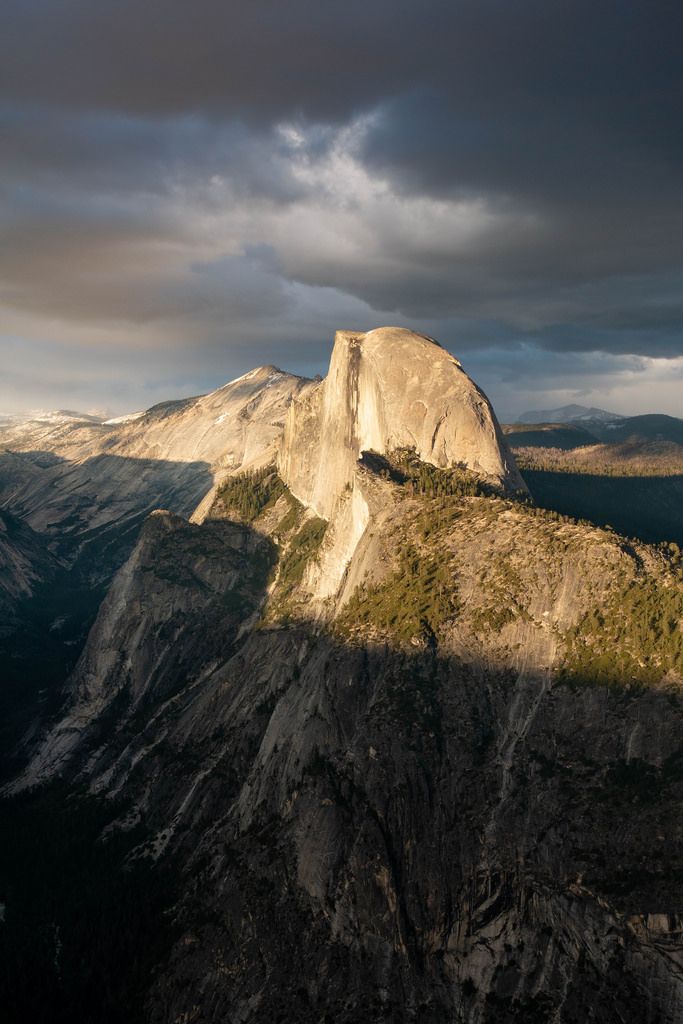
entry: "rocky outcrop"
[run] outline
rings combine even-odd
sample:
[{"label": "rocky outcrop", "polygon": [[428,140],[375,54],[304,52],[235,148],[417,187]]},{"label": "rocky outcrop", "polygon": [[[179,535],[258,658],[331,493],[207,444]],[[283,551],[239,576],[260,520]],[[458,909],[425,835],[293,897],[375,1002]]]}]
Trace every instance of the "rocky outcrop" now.
[{"label": "rocky outcrop", "polygon": [[358,462],[363,452],[385,453],[404,448],[413,450],[422,461],[440,467],[462,467],[473,472],[503,492],[526,492],[526,487],[505,444],[504,437],[488,400],[463,370],[459,362],[432,339],[404,328],[381,328],[362,334],[349,331],[337,331],[328,375],[317,387],[294,401],[289,408],[278,463],[281,476],[296,498],[331,523],[316,573],[311,574],[311,597],[318,607],[338,595],[354,553],[372,518],[382,514]]},{"label": "rocky outcrop", "polygon": [[403,328],[380,328],[364,334],[338,330],[328,375],[316,389],[293,403],[289,410],[279,461],[281,475],[296,497],[325,518],[331,518],[340,495],[353,486],[357,461],[364,450],[384,453],[403,447],[413,448],[421,460],[442,467],[462,465],[507,490],[526,490],[487,398],[466,374],[457,360],[431,339]]},{"label": "rocky outcrop", "polygon": [[[215,675],[170,740],[173,746],[193,720],[197,747],[181,741],[176,757],[195,767],[174,804],[175,814],[158,821],[159,839],[173,826],[175,847],[195,884],[176,910],[183,933],[148,1002],[151,1020],[166,1021],[194,1013],[198,1021],[283,1019],[290,1020],[469,1022],[475,1024],[563,1020],[599,1024],[675,1023],[683,1008],[680,935],[665,911],[665,931],[655,936],[640,924],[650,912],[679,906],[674,869],[642,870],[635,886],[630,872],[653,852],[680,851],[680,815],[671,811],[680,808],[680,778],[664,800],[651,805],[637,797],[639,773],[659,770],[635,758],[624,771],[624,752],[636,722],[646,718],[659,735],[670,712],[667,699],[653,695],[640,706],[601,693],[573,693],[566,688],[522,694],[513,682],[489,670],[429,654],[337,645],[298,630],[250,640],[237,659]],[[506,725],[522,702],[530,718],[516,745],[509,785],[498,756],[508,741]],[[204,748],[212,734],[222,736],[221,753],[194,763],[191,750]],[[663,758],[671,757],[677,741],[667,727]],[[220,709],[220,721],[209,724],[208,708]]]},{"label": "rocky outcrop", "polygon": [[[601,607],[611,644],[624,604],[608,617],[622,586],[644,602],[682,598],[678,571],[644,545],[634,549],[613,534],[549,517],[526,506],[493,497],[425,500],[378,476],[366,482],[385,518],[373,518],[350,564],[355,592],[324,630],[306,619],[305,603],[278,621],[263,613],[266,594],[277,608],[277,580],[268,584],[270,542],[264,534],[287,537],[293,508],[284,495],[251,528],[214,520],[195,527],[167,514],[153,516],[108,597],[74,677],[73,709],[42,747],[24,782],[64,772],[118,807],[108,833],[138,835],[133,857],[176,864],[182,894],[173,911],[178,939],[147,997],[146,1014],[151,1021],[298,1020],[500,1023],[578,1021],[599,1024],[676,1023],[683,1011],[678,882],[683,856],[680,678],[661,647],[653,686],[631,682],[645,651],[612,653],[623,674],[609,686],[569,673],[572,644],[589,651],[593,640],[579,631]],[[633,628],[624,626],[624,643],[630,651]]]},{"label": "rocky outcrop", "polygon": [[273,463],[291,396],[305,393],[314,383],[265,365],[205,396],[163,403],[143,412],[104,422],[95,417],[64,411],[0,424],[0,505],[13,525],[5,529],[0,518],[0,677],[3,681],[0,712],[10,731],[0,729],[6,753],[17,751],[21,736],[38,728],[40,718],[54,714],[67,673],[72,669],[107,587],[132,550],[145,518],[159,506],[200,521],[213,500],[216,484],[233,472]]},{"label": "rocky outcrop", "polygon": [[225,655],[242,624],[257,613],[264,596],[266,577],[274,556],[270,540],[232,522],[211,522],[200,528],[166,511],[158,510],[148,518],[131,556],[118,573],[102,605],[88,642],[69,681],[70,703],[66,713],[43,741],[27,770],[9,787],[12,792],[58,776],[101,724],[119,697],[123,698],[124,721],[142,708],[168,702],[178,690],[187,690]]}]

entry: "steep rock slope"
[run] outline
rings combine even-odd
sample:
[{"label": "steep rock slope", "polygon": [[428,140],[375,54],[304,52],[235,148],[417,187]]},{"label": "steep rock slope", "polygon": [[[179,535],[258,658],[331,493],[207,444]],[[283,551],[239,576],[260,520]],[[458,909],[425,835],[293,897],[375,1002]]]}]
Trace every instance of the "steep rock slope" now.
[{"label": "steep rock slope", "polygon": [[[40,753],[21,781],[22,786],[56,774],[106,711],[122,696],[129,717],[172,698],[175,692],[200,679],[225,656],[242,623],[253,618],[261,603],[272,558],[272,543],[263,537],[236,523],[215,521],[200,528],[166,511],[155,511],[146,522],[133,552],[118,574],[103,603],[85,649],[70,680],[71,706],[43,745]],[[133,648],[129,630],[135,620]]]},{"label": "steep rock slope", "polygon": [[17,611],[22,602],[32,597],[37,587],[54,577],[59,568],[59,562],[47,549],[44,539],[15,517],[0,511],[0,614],[1,618],[0,635],[13,627]]},{"label": "steep rock slope", "polygon": [[269,366],[257,369],[205,396],[160,404],[143,413],[103,423],[62,416],[11,425],[0,432],[0,503],[25,519],[34,530],[47,534],[63,552],[74,558],[91,541],[101,550],[108,535],[122,539],[125,552],[145,515],[159,506],[188,516],[223,474],[272,460],[282,432],[286,410],[293,396],[306,391],[312,383]]},{"label": "steep rock slope", "polygon": [[[150,991],[146,1012],[150,1020],[333,1021],[530,1022],[675,1023],[683,1010],[679,875],[683,862],[681,746],[683,660],[681,567],[656,551],[499,497],[418,494],[410,482],[394,483],[372,465],[359,468],[387,514],[353,556],[361,583],[324,628],[307,620],[307,574],[301,571],[283,614],[277,590],[288,585],[283,567],[296,551],[311,515],[283,491],[246,527],[215,520],[191,527],[171,517],[154,517],[109,596],[75,676],[73,711],[38,754],[27,778],[51,777],[57,768],[99,793],[124,801],[113,830],[142,829],[136,857],[175,862],[183,894],[173,911],[180,938]],[[218,591],[205,585],[206,568],[249,593],[227,630],[212,624]],[[279,567],[239,584],[234,551],[269,550],[268,535],[280,541]],[[647,648],[648,627],[659,638]]]},{"label": "steep rock slope", "polygon": [[22,736],[38,727],[39,721],[55,712],[67,674],[73,667],[109,581],[131,552],[145,517],[160,505],[182,515],[201,514],[201,501],[212,501],[216,482],[237,470],[272,461],[283,429],[287,407],[293,395],[304,393],[313,383],[268,366],[257,369],[207,395],[198,398],[164,403],[144,412],[106,422],[69,411],[39,415],[27,421],[10,421],[0,428],[0,507],[9,510],[22,525],[21,543],[7,542],[7,533],[0,532],[0,609],[9,607],[2,594],[12,598],[14,625],[5,611],[5,633],[11,628],[11,636],[5,643],[0,636],[0,710],[11,729],[2,732],[4,752],[13,757]]},{"label": "steep rock slope", "polygon": [[356,462],[364,450],[382,454],[397,448],[412,447],[423,461],[446,468],[459,463],[507,489],[525,489],[488,400],[461,368],[460,363],[433,340],[404,328],[381,328],[362,334],[346,331],[337,332],[328,375],[315,391],[290,406],[279,461],[280,473],[294,495],[326,519],[332,517],[339,496],[353,483]]},{"label": "steep rock slope", "polygon": [[85,593],[73,581],[62,560],[53,554],[47,539],[7,512],[0,511],[0,779],[11,777],[24,760],[21,751],[41,720],[54,713],[59,705],[61,686],[73,667],[94,617],[101,593],[89,587]]},{"label": "steep rock slope", "polygon": [[458,466],[473,472],[501,490],[527,492],[488,400],[462,369],[458,361],[433,340],[404,328],[381,328],[362,334],[346,331],[337,332],[328,375],[314,390],[291,403],[278,459],[279,474],[297,499],[331,524],[313,596],[322,602],[336,594],[356,549],[373,515],[380,511],[364,488],[365,477],[358,474],[358,460],[363,452],[387,453],[399,449],[411,449],[423,462],[444,468]]}]

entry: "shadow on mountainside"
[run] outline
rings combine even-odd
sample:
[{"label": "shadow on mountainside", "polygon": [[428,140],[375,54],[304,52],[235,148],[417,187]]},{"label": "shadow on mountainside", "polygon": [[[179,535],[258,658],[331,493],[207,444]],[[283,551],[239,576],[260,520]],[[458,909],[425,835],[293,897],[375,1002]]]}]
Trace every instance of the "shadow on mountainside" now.
[{"label": "shadow on mountainside", "polygon": [[[85,655],[75,676],[83,708],[99,708],[60,784],[10,799],[1,805],[4,822],[19,829],[17,844],[2,849],[6,918],[3,931],[7,1020],[193,1021],[402,1022],[546,1022],[556,1018],[606,1024],[677,1020],[683,993],[669,954],[677,950],[683,867],[681,832],[683,789],[683,700],[679,689],[560,685],[547,673],[492,667],[483,633],[480,655],[465,662],[432,645],[350,642],[312,622],[274,628],[255,623],[274,555],[271,542],[245,525],[216,521],[199,527],[156,515],[142,536],[132,585],[118,578],[107,600],[119,610],[108,626],[121,660],[97,676]],[[60,808],[66,808],[72,840],[51,835],[60,828]],[[67,796],[89,783],[92,795],[77,802]],[[137,900],[119,900],[129,879]],[[135,876],[122,873],[126,854]],[[94,842],[107,823],[106,842]]]},{"label": "shadow on mountainside", "polygon": [[177,463],[161,460],[124,458],[114,455],[100,455],[75,465],[48,452],[0,453],[0,507],[31,527],[50,555],[49,572],[35,583],[32,595],[15,601],[0,637],[0,778],[6,778],[13,764],[14,749],[23,735],[56,713],[63,698],[63,684],[76,662],[111,579],[132,551],[144,520],[153,509],[163,506],[188,516],[214,482],[206,462]]},{"label": "shadow on mountainside", "polygon": [[[213,484],[213,477],[207,462],[177,462],[160,459],[123,457],[118,455],[99,454],[78,463],[42,451],[20,452],[0,452],[0,507],[23,519],[35,530],[50,537],[56,553],[71,563],[80,556],[103,561],[101,577],[110,576],[132,548],[139,525],[150,511],[161,506],[181,515],[189,515]],[[96,575],[99,569],[94,563],[88,571]]]},{"label": "shadow on mountainside", "polygon": [[[549,1020],[560,1005],[573,1008],[567,1019],[635,1024],[656,1017],[655,977],[663,1003],[678,991],[662,965],[676,945],[675,924],[656,924],[660,954],[646,941],[651,914],[673,923],[681,913],[683,857],[678,831],[683,793],[682,707],[680,697],[654,691],[631,695],[600,689],[544,688],[543,679],[520,681],[431,653],[347,645],[302,627],[253,634],[198,688],[193,678],[127,713],[125,694],[86,750],[90,755],[103,742],[94,776],[111,775],[115,800],[69,799],[71,789],[57,785],[6,802],[0,813],[16,837],[1,853],[7,918],[3,930],[7,1020],[175,1020],[199,1005],[198,1020],[234,1019],[239,1006],[255,1002],[245,1021],[411,1021],[447,1021],[476,1005],[485,1022]],[[95,840],[113,817],[119,822],[103,844]],[[123,860],[137,851],[133,874],[122,873]],[[559,971],[566,979],[563,993],[552,979]]]},{"label": "shadow on mountainside", "polygon": [[609,525],[624,536],[637,538],[647,543],[674,542],[683,547],[683,475],[642,476],[628,475],[601,475],[594,473],[557,472],[533,469],[522,469],[521,473],[537,505],[579,519],[584,519],[601,526]]},{"label": "shadow on mountainside", "polygon": [[503,428],[506,441],[513,449],[521,447],[536,447],[545,448],[549,447],[567,451],[587,445],[598,444],[597,438],[586,430],[580,427],[567,424],[551,424],[535,426],[516,424],[508,424]]}]

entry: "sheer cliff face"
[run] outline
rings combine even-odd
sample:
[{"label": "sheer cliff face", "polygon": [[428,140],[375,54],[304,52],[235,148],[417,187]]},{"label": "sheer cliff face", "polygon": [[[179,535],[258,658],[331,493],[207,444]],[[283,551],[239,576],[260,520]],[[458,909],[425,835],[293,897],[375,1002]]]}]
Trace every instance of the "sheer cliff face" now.
[{"label": "sheer cliff face", "polygon": [[431,339],[403,328],[381,328],[362,334],[346,331],[337,332],[328,375],[318,387],[290,404],[279,456],[279,472],[292,493],[305,505],[331,523],[320,558],[309,574],[312,601],[322,603],[337,598],[356,551],[371,522],[384,514],[366,475],[359,470],[359,458],[363,452],[387,453],[402,448],[412,448],[423,462],[441,467],[463,466],[503,492],[527,491],[506,444],[490,403],[452,356]]},{"label": "sheer cliff face", "polygon": [[[135,856],[178,865],[181,895],[172,912],[179,938],[148,995],[145,1018],[154,1022],[235,1020],[340,1021],[505,1024],[677,1024],[683,1010],[678,886],[683,844],[680,687],[683,658],[675,640],[654,652],[651,687],[637,681],[647,654],[632,642],[640,620],[626,620],[626,592],[645,616],[673,620],[683,609],[681,572],[645,546],[632,547],[608,532],[554,519],[513,501],[487,497],[423,499],[380,477],[365,483],[384,512],[354,554],[350,571],[365,582],[326,630],[306,620],[306,575],[299,577],[300,604],[278,618],[262,602],[278,606],[284,563],[295,548],[299,528],[285,494],[249,526],[213,520],[196,527],[164,513],[149,519],[134,553],[112,588],[73,679],[74,699],[69,715],[51,733],[23,782],[52,778],[61,771],[118,802],[114,832],[138,829]],[[618,669],[610,686],[570,674],[572,650],[602,661],[607,642]],[[280,566],[269,580],[270,535],[281,538]]]},{"label": "sheer cliff face", "polygon": [[47,548],[43,538],[30,529],[27,525],[14,517],[0,511],[0,615],[2,619],[0,626],[0,636],[11,628],[16,608],[22,601],[32,596],[37,586],[54,576],[60,564]]},{"label": "sheer cliff face", "polygon": [[403,328],[382,328],[361,334],[345,331],[337,332],[328,375],[315,391],[293,403],[289,411],[279,462],[281,475],[294,494],[327,520],[333,516],[339,496],[353,486],[357,461],[362,451],[385,452],[404,447],[414,448],[421,460],[443,468],[461,464],[506,490],[525,489],[488,400],[464,372],[457,360],[432,340]]}]

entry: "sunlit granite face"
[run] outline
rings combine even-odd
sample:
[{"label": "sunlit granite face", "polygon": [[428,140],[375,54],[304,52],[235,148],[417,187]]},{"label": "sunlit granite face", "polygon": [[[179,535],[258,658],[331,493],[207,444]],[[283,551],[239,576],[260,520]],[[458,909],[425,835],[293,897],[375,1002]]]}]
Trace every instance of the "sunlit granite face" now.
[{"label": "sunlit granite face", "polygon": [[508,490],[525,489],[506,446],[488,399],[462,369],[460,363],[433,340],[404,328],[381,328],[362,334],[346,331],[337,331],[329,373],[318,389],[292,404],[288,416],[280,458],[280,472],[294,494],[328,519],[340,494],[352,484],[356,463],[362,451],[386,452],[399,447],[412,447],[423,461],[443,467],[461,464]]}]

